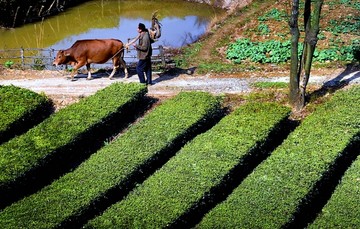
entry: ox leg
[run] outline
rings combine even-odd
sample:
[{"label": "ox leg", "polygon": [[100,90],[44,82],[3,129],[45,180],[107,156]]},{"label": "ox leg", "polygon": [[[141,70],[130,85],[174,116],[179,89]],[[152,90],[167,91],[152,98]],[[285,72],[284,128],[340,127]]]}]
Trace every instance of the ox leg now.
[{"label": "ox leg", "polygon": [[126,65],[124,65],[124,69],[125,77],[126,78],[130,77],[128,75],[128,71]]},{"label": "ox leg", "polygon": [[122,64],[123,69],[124,67],[125,78],[128,78],[128,72],[125,61],[124,60],[122,56],[121,56],[119,60],[120,64],[121,66]]},{"label": "ox leg", "polygon": [[109,77],[109,79],[113,79],[113,77],[116,72],[118,68],[118,66],[114,66],[112,71]]},{"label": "ox leg", "polygon": [[116,55],[112,60],[113,65],[113,69],[109,77],[109,79],[113,79],[113,75],[114,76],[116,72],[119,67],[119,59]]},{"label": "ox leg", "polygon": [[91,71],[90,67],[90,64],[86,64],[86,66],[88,74],[87,80],[91,80],[92,78],[91,73],[90,69]]},{"label": "ox leg", "polygon": [[83,67],[85,63],[83,61],[79,61],[81,62],[78,62],[74,65],[73,70],[71,76],[71,81],[75,81],[74,76],[77,75],[78,69],[82,67],[82,65]]},{"label": "ox leg", "polygon": [[71,81],[75,81],[74,76],[78,74],[77,73],[78,69],[75,67],[74,67],[71,74]]},{"label": "ox leg", "polygon": [[[77,64],[73,63],[70,64],[73,66],[73,67],[71,71],[71,72],[70,76],[71,81],[74,81],[74,77],[76,74],[78,69]],[[67,76],[65,77],[68,79],[70,78]]]}]

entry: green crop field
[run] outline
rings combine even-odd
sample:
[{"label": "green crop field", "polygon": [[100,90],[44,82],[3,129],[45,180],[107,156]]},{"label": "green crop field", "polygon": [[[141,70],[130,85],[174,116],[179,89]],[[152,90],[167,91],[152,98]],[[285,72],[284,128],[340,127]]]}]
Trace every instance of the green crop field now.
[{"label": "green crop field", "polygon": [[[284,96],[288,84],[263,82],[252,85],[256,89],[250,94],[216,96],[206,92],[181,92],[174,96],[158,100],[147,95],[147,87],[136,83],[115,83],[54,113],[53,104],[45,95],[12,86],[0,86],[0,229],[97,228],[321,228],[360,228],[360,85],[341,85],[337,88],[316,91],[308,95],[309,101],[301,118],[294,118]],[[251,5],[236,11],[213,27],[208,35],[184,49],[176,64],[181,67],[190,63],[196,65],[199,71],[248,74],[253,71],[270,72],[274,69],[286,70],[289,58],[289,30],[286,19],[287,10],[285,2],[255,0]],[[324,2],[321,29],[314,63],[325,67],[350,64],[356,66],[356,55],[359,51],[359,2],[352,0],[330,0]]]},{"label": "green crop field", "polygon": [[[122,84],[116,83],[50,116],[27,132],[0,145],[2,209],[0,213],[0,228],[7,228],[137,228],[187,228],[191,227],[206,228],[248,228],[315,227],[357,227],[359,210],[358,162],[360,139],[360,121],[359,114],[360,86],[336,92],[331,99],[321,105],[300,123],[295,123],[289,119],[290,109],[286,106],[270,102],[247,102],[230,112],[222,108],[224,99],[204,92],[183,92],[172,98],[166,99],[147,112],[144,105],[139,120],[135,121],[137,114],[123,111],[145,101],[146,88],[138,84]],[[117,119],[123,112],[134,117],[125,131],[120,124],[115,131],[107,128],[111,119]],[[91,141],[103,139],[101,146],[90,152],[79,143],[94,144],[83,139],[92,135]],[[48,166],[56,164],[67,166],[64,160],[73,165],[61,174],[53,174]],[[116,135],[122,133],[109,142],[101,135]],[[117,94],[116,100],[106,99],[108,93]],[[14,98],[21,100],[27,95],[14,93]],[[31,187],[33,183],[37,185],[24,194],[21,189]],[[89,107],[96,116],[83,117],[90,112]],[[96,132],[104,127],[109,134]],[[45,173],[36,173],[32,170],[48,171]],[[71,154],[88,156],[78,158]],[[12,196],[6,203],[5,196]],[[20,156],[29,158],[24,161]]]}]

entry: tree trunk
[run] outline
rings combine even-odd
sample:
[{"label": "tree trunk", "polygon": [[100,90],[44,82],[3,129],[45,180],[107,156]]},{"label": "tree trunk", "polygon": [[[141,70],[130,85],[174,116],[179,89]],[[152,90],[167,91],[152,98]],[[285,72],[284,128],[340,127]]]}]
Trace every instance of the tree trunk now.
[{"label": "tree trunk", "polygon": [[299,88],[300,80],[299,82],[300,75],[298,74],[299,68],[298,50],[298,46],[299,38],[300,34],[298,26],[299,6],[299,0],[293,0],[292,6],[291,15],[289,22],[291,37],[291,59],[290,74],[290,78],[289,91],[290,89],[289,98],[290,104],[294,107],[296,107],[297,102],[299,99],[299,92],[300,94]]},{"label": "tree trunk", "polygon": [[[313,16],[312,18],[311,0],[305,0],[304,15],[305,38],[303,51],[301,57],[300,65],[299,66],[297,55],[298,50],[294,48],[296,39],[298,44],[299,35],[298,26],[297,29],[297,33],[293,31],[293,27],[291,22],[296,19],[296,26],[297,24],[297,19],[294,15],[294,11],[299,10],[299,4],[298,0],[293,0],[293,7],[291,19],[289,24],[290,24],[292,39],[292,55],[291,59],[290,82],[290,103],[296,111],[301,110],[305,106],[306,98],[306,88],[309,80],[314,51],[318,40],[317,36],[319,32],[320,17],[323,0],[313,0],[314,7]],[[298,66],[295,75],[295,65]],[[295,57],[295,50],[296,52],[296,60]],[[301,78],[301,74],[303,77]]]},{"label": "tree trunk", "polygon": [[311,14],[306,13],[311,11],[310,0],[305,1],[310,3],[305,4],[305,11],[304,16],[305,22],[305,44],[304,53],[302,62],[304,63],[304,75],[301,82],[300,87],[301,102],[305,105],[305,100],[306,88],[309,80],[312,62],[313,56],[316,46],[318,40],[317,36],[319,32],[319,27],[321,10],[323,2],[323,0],[315,0],[314,5],[315,3],[315,8],[313,14],[313,21],[311,21]]}]

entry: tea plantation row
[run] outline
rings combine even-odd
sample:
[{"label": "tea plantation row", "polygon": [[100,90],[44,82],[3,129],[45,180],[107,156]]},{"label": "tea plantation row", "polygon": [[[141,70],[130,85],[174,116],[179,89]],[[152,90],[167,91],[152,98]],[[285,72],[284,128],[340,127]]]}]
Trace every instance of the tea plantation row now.
[{"label": "tea plantation row", "polygon": [[6,87],[0,87],[0,144],[10,139],[16,135],[18,135],[24,132],[34,125],[44,120],[53,110],[51,101],[47,97],[28,90],[19,88],[14,86],[8,86]]},{"label": "tea plantation row", "polygon": [[[229,114],[222,108],[221,98],[202,92],[181,93],[145,113],[154,101],[146,96],[146,87],[136,84],[115,84],[53,114],[27,132],[0,144],[0,228],[129,228],[246,228],[341,227],[352,228],[359,227],[360,202],[359,198],[360,160],[359,156],[360,134],[360,121],[359,112],[360,86],[336,93],[329,102],[319,108],[299,125],[288,120],[290,109],[275,103],[247,103]],[[119,137],[104,146],[104,141],[119,133]],[[25,96],[13,93],[14,97],[21,99]],[[26,108],[42,105],[20,105]]]}]

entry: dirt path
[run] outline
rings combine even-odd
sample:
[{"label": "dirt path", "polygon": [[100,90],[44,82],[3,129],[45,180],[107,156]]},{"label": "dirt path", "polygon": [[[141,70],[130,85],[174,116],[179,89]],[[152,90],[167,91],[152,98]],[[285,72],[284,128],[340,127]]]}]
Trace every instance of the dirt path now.
[{"label": "dirt path", "polygon": [[[71,81],[67,79],[68,73],[61,71],[39,71],[31,70],[23,71],[19,70],[3,69],[0,73],[0,85],[13,85],[29,89],[39,93],[44,93],[54,101],[58,109],[77,101],[81,98],[95,93],[96,91],[116,82],[123,82],[127,83],[134,82],[138,82],[138,78],[136,74],[126,79],[120,74],[113,80],[107,79],[107,73],[93,74],[94,80],[86,80],[86,75],[79,75],[76,81]],[[256,82],[264,81],[277,82],[288,82],[289,76],[268,77],[254,74],[246,78],[227,75],[190,75],[183,72],[161,73],[154,72],[153,77],[154,85],[148,86],[148,95],[160,98],[169,97],[173,96],[182,91],[206,91],[215,94],[238,94],[251,92],[253,89],[251,85]],[[311,76],[309,84],[320,86],[324,85],[331,86],[341,81],[353,84],[360,84],[360,71],[357,69],[339,69],[324,76]]]}]

